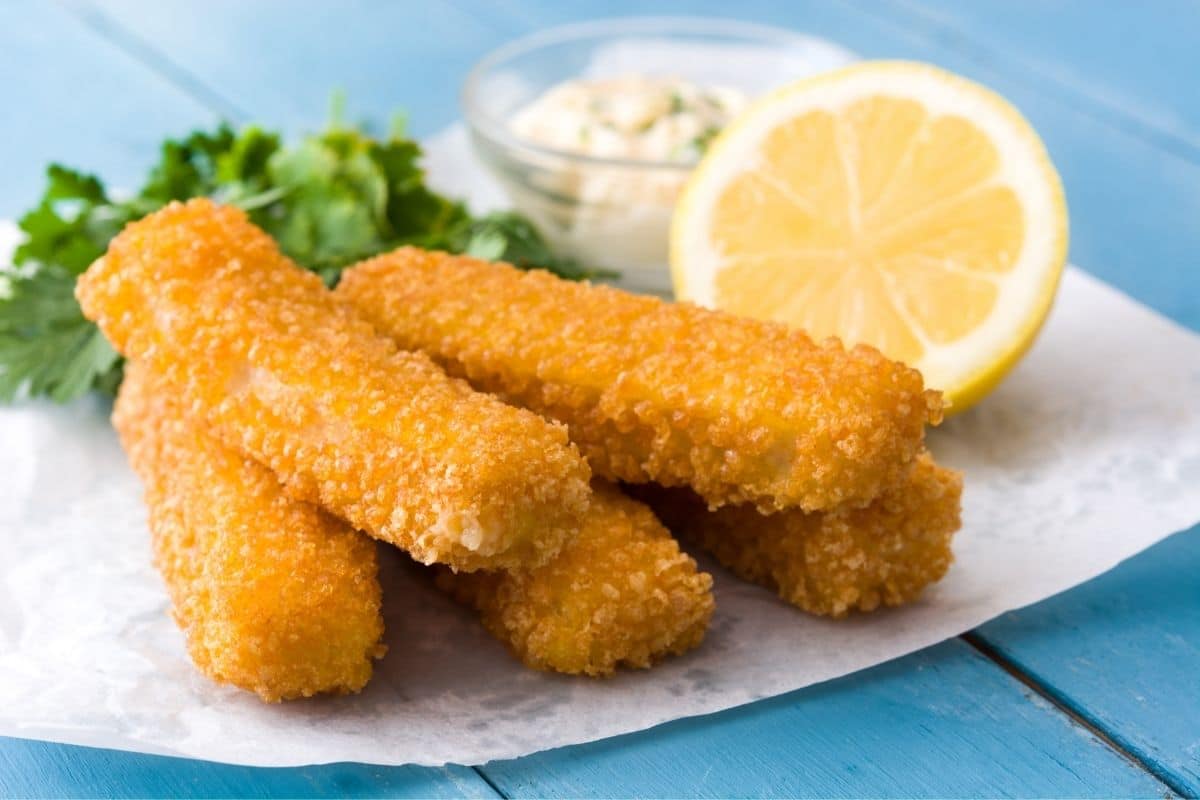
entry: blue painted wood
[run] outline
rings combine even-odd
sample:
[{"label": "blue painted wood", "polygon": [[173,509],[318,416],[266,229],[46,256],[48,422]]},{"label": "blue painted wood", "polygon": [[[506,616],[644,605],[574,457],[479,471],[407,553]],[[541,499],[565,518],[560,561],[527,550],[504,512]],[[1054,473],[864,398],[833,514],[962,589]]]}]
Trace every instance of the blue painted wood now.
[{"label": "blue painted wood", "polygon": [[[101,36],[85,19],[50,4],[23,0],[0,4],[0,103],[5,109],[2,138],[7,155],[0,190],[0,217],[11,217],[29,207],[41,191],[44,166],[55,160],[101,174],[112,186],[130,186],[140,180],[164,136],[183,133],[195,126],[212,124],[220,114],[175,79],[147,69],[135,56]],[[495,794],[471,768],[458,767],[436,770],[339,765],[298,770],[261,770],[0,738],[0,797],[43,796],[235,796],[239,795],[296,796],[391,794],[396,796],[489,797]]]},{"label": "blue painted wood", "polygon": [[[142,41],[151,42],[176,65],[254,116],[295,130],[321,125],[330,93],[338,86],[347,90],[352,112],[383,120],[398,108],[411,110],[412,128],[419,134],[429,133],[456,118],[456,89],[474,60],[496,43],[546,25],[590,17],[642,13],[729,14],[728,4],[714,2],[612,0],[593,13],[585,4],[496,2],[479,4],[468,10],[466,4],[286,3],[282,0],[248,4],[219,0],[212,4],[163,4],[139,0],[110,0],[98,11]],[[1094,273],[1176,319],[1192,320],[1200,310],[1200,291],[1186,291],[1200,240],[1200,165],[1167,154],[1153,141],[1044,94],[1042,78],[1026,68],[947,46],[923,18],[908,22],[879,16],[875,6],[806,0],[782,4],[761,0],[738,3],[737,17],[810,31],[844,43],[869,56],[928,59],[999,89],[1025,112],[1045,138],[1066,185],[1073,221],[1072,257]],[[287,42],[286,47],[262,48],[262,41]]]},{"label": "blue painted wood", "polygon": [[0,738],[0,797],[291,797],[300,798],[333,796],[352,797],[494,798],[499,795],[469,767],[449,766],[438,769],[339,764],[292,769],[268,769],[241,767],[209,762],[126,753],[83,747],[69,747],[28,740]]},{"label": "blue painted wood", "polygon": [[[911,14],[818,2],[783,4],[743,2],[734,9],[715,3],[608,3],[590,14],[586,5],[500,3],[416,8],[407,4],[334,6],[313,4],[239,4],[226,0],[188,6],[119,0],[103,6],[105,15],[180,73],[268,123],[308,128],[320,124],[329,90],[338,85],[350,92],[351,107],[382,118],[397,105],[411,109],[417,133],[426,133],[455,117],[452,91],[478,52],[512,35],[556,21],[602,14],[664,12],[729,14],[809,30],[840,40],[868,55],[925,58],[985,81],[1015,100],[1041,129],[1064,175],[1075,220],[1073,256],[1101,276],[1195,328],[1200,284],[1190,272],[1197,246],[1200,187],[1194,165],[1165,153],[1155,136],[1094,113],[1091,97],[1067,104],[1043,89],[1044,77],[1024,61],[975,49]],[[981,687],[993,686],[1000,674],[977,658],[959,653],[938,668],[959,678],[922,683],[903,675],[891,675],[898,685],[914,680],[909,703],[884,704],[871,688],[889,669],[903,670],[911,658],[849,680],[844,696],[822,687],[705,720],[679,723],[648,733],[487,768],[490,775],[509,775],[530,794],[540,793],[537,770],[523,770],[526,763],[539,763],[582,793],[621,794],[620,786],[654,786],[652,770],[675,770],[677,793],[687,791],[698,764],[720,763],[727,794],[772,794],[796,783],[795,764],[802,763],[811,793],[853,792],[848,782],[824,778],[853,769],[870,772],[881,795],[933,792],[926,773],[942,773],[946,787],[962,763],[970,764],[975,786],[988,786],[992,793],[1018,793],[1033,780],[1000,751],[984,759],[984,744],[1035,731],[1019,749],[1065,783],[1070,777],[1048,764],[1060,743],[1063,719],[1046,708],[1014,699],[1007,716],[982,714],[972,721],[980,736],[974,743],[939,739],[938,730],[959,730],[933,711],[973,707]],[[1085,684],[1132,675],[1116,653],[1083,676],[1044,660],[1039,678],[1064,698],[1080,697],[1080,711],[1118,729],[1126,720],[1103,721]],[[809,750],[824,756],[814,760],[780,748],[778,742],[795,742],[794,728],[851,717],[862,722],[847,739]],[[1175,700],[1181,714],[1196,710],[1196,694],[1187,692],[1197,664],[1186,660],[1157,664],[1145,675],[1167,687],[1182,687]],[[1166,752],[1179,741],[1152,717],[1127,708],[1141,726],[1140,753]],[[1083,778],[1073,794],[1140,793],[1118,781],[1108,788]],[[1014,660],[1022,657],[1024,629],[1004,641],[989,628],[987,641],[1000,642]],[[1088,747],[1077,763],[1109,762],[1098,742],[1080,734]],[[1095,615],[1113,613],[1099,601],[1081,611],[1079,626],[1089,629]],[[1070,650],[1073,641],[1067,635],[1047,639],[1047,649]],[[905,752],[913,764],[887,757],[891,752]],[[129,756],[111,755],[114,770]],[[1147,600],[1132,593],[1130,608]]]},{"label": "blue painted wood", "polygon": [[1006,69],[1025,71],[1049,95],[1145,134],[1167,148],[1200,160],[1200,84],[1190,78],[1200,72],[1200,5],[1194,0],[1157,0],[1147,3],[1107,3],[1102,6],[1088,0],[972,0],[969,4],[947,0],[890,0],[869,6],[872,12],[888,15],[906,25],[922,26],[945,46],[993,63],[1003,62]]},{"label": "blue painted wood", "polygon": [[1195,698],[1200,692],[1200,537],[1200,525],[1137,556],[1122,567],[1057,598],[1005,616],[977,631],[980,638],[1090,722],[1108,732],[1115,741],[1166,776],[1180,792],[1200,797],[1200,719]]},{"label": "blue painted wood", "polygon": [[247,110],[256,119],[293,133],[316,128],[324,123],[333,91],[344,90],[352,120],[361,115],[385,124],[395,110],[410,110],[411,132],[423,137],[445,126],[458,117],[457,95],[461,79],[476,58],[508,37],[482,21],[480,14],[452,3],[319,2],[312,0],[259,0],[253,3],[219,0],[208,3],[166,4],[136,0],[116,0],[98,5],[81,0],[70,3],[74,13],[90,19],[110,19],[127,32],[131,40],[222,97],[229,106]]},{"label": "blue painted wood", "polygon": [[[982,636],[1054,694],[1147,761],[1176,786],[1195,794],[1200,732],[1200,656],[1195,648],[1176,648],[1180,642],[1200,642],[1200,596],[1185,589],[1195,584],[1193,565],[1200,562],[1200,537],[1194,533],[1172,540],[1096,582],[1039,605],[1017,616],[1025,625],[998,623],[983,628]],[[1200,212],[1200,175],[1190,157],[1129,126],[1104,120],[1082,107],[1063,107],[1020,72],[999,75],[990,58],[980,59],[961,43],[948,50],[926,33],[910,33],[885,24],[859,26],[841,38],[865,52],[920,57],[937,47],[940,63],[990,83],[1019,104],[1042,133],[1064,177],[1072,213],[1072,258],[1113,284],[1195,330],[1200,330],[1200,276],[1195,269],[1195,253],[1200,252],[1200,230],[1187,220]],[[1120,47],[1107,51],[1110,69],[1135,74],[1143,53],[1122,61]],[[1200,114],[1200,102],[1177,92],[1166,101]],[[1179,607],[1168,610],[1162,606],[1162,587],[1178,586]],[[1064,23],[1056,27],[1066,48],[1076,29]],[[958,14],[970,14],[977,4],[959,4]],[[1157,687],[1157,705],[1152,699],[1142,687]],[[1075,637],[1080,636],[1096,645],[1090,651]],[[1100,654],[1106,635],[1113,646]],[[1122,593],[1108,591],[1119,584]]]},{"label": "blue painted wood", "polygon": [[[812,32],[840,42],[869,58],[905,58],[931,61],[994,88],[1018,106],[1041,134],[1063,178],[1071,213],[1071,258],[1089,271],[1181,323],[1200,328],[1200,282],[1195,274],[1196,255],[1200,248],[1200,165],[1163,149],[1155,141],[1044,94],[1040,77],[1002,61],[993,61],[958,47],[952,48],[917,24],[879,17],[876,4],[846,4],[830,0],[815,0],[777,4],[761,0],[746,0],[737,5],[738,17]],[[722,13],[722,3],[667,2],[645,3],[634,0],[613,0],[604,5],[611,14],[638,13],[640,9],[668,13]],[[1060,30],[1064,39],[1071,37],[1069,26]],[[563,8],[547,2],[544,7]]]},{"label": "blue painted wood", "polygon": [[[1041,75],[996,64],[959,45],[951,48],[921,28],[904,29],[901,22],[878,20],[856,8],[790,4],[785,12],[750,3],[739,5],[739,15],[771,22],[791,24],[835,38],[870,56],[930,59],[992,85],[1019,104],[1042,133],[1064,177],[1073,218],[1073,258],[1107,280],[1193,329],[1200,329],[1200,277],[1195,270],[1195,253],[1200,252],[1200,230],[1193,222],[1200,209],[1200,173],[1188,155],[1163,149],[1158,138],[1095,114],[1083,103],[1065,107],[1039,86]],[[1065,657],[1074,649],[1074,638],[1065,630],[1033,647],[1023,641],[1024,630],[986,628],[988,640],[1003,645],[1021,666],[1035,661],[1044,667],[1035,674],[1052,691],[1157,767],[1172,783],[1195,793],[1194,774],[1200,755],[1196,742],[1200,725],[1199,659],[1192,649],[1173,658],[1156,658],[1153,642],[1200,641],[1200,627],[1188,613],[1173,616],[1173,626],[1155,626],[1155,621],[1133,619],[1125,609],[1138,606],[1138,597],[1112,597],[1083,588],[1091,602],[1074,606],[1071,593],[1037,607],[1050,614],[1062,605],[1081,630],[1106,630],[1118,642],[1126,639],[1108,623],[1117,619],[1124,628],[1138,627],[1142,649],[1115,648],[1082,672]],[[1154,607],[1157,584],[1194,580],[1193,573],[1173,559],[1153,561],[1160,576],[1140,582],[1143,605]],[[1163,715],[1152,704],[1140,702],[1137,688],[1115,693],[1113,687],[1138,687],[1147,684],[1161,687],[1162,701],[1172,703],[1173,715]],[[1163,545],[1200,561],[1200,539],[1194,535]],[[1112,50],[1110,69],[1136,71],[1134,62],[1145,55],[1134,51],[1130,61],[1120,61]],[[1200,103],[1185,97],[1186,108],[1200,112]],[[1130,567],[1117,570],[1112,580],[1123,580]],[[1072,29],[1066,24],[1057,26],[1061,38]],[[1195,594],[1184,605],[1196,610]],[[972,5],[955,6],[965,15]],[[1054,654],[1065,656],[1061,662],[1046,656]],[[1168,101],[1180,103],[1178,92]]]},{"label": "blue painted wood", "polygon": [[11,217],[31,205],[42,191],[44,168],[54,159],[103,173],[115,185],[132,185],[155,157],[160,140],[166,135],[212,119],[211,112],[129,58],[55,6],[33,0],[0,3],[0,101],[4,110],[1,137],[5,154],[3,178],[0,182],[0,217]]},{"label": "blue painted wood", "polygon": [[1092,734],[1023,692],[1023,687],[957,639],[902,660],[800,692],[700,719],[671,723],[652,730],[584,746],[545,752],[514,761],[489,763],[481,770],[508,796],[553,797],[629,796],[634,797],[786,797],[1161,796],[1168,790],[1157,780],[1100,744]]}]

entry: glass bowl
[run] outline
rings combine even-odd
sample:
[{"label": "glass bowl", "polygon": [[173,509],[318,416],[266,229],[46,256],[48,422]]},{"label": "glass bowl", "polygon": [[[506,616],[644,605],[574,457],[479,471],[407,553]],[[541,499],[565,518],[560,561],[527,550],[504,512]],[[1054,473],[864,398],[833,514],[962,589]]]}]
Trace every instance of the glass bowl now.
[{"label": "glass bowl", "polygon": [[582,265],[620,270],[628,282],[650,288],[666,288],[669,226],[674,202],[694,164],[675,161],[640,161],[591,156],[545,146],[516,136],[509,125],[514,115],[556,84],[570,79],[639,76],[681,79],[703,86],[726,86],[754,98],[786,82],[850,63],[854,56],[833,44],[778,28],[722,19],[686,17],[633,17],[573,24],[545,30],[506,44],[483,58],[468,74],[460,97],[475,153],[498,180],[514,207],[533,219],[557,252],[576,258]]}]

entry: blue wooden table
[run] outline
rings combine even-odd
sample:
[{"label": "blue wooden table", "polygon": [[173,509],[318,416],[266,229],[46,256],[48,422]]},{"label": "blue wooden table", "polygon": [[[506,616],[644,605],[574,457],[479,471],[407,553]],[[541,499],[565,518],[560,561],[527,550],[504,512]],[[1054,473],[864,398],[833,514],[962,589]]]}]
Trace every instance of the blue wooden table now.
[{"label": "blue wooden table", "polygon": [[[612,0],[577,3],[530,2],[358,3],[215,0],[191,3],[10,0],[0,5],[0,105],[4,110],[0,217],[12,216],[36,198],[44,163],[56,159],[99,171],[113,184],[133,185],[164,136],[223,119],[256,120],[294,132],[320,125],[333,87],[345,88],[353,111],[376,117],[407,108],[416,135],[429,134],[455,119],[457,85],[474,59],[502,41],[537,28],[574,19],[635,13],[725,14],[810,31],[843,43],[865,56],[913,58],[935,62],[995,87],[1024,110],[1044,137],[1065,181],[1072,214],[1072,260],[1191,329],[1200,329],[1200,9],[1196,2],[1108,3],[923,0],[654,3]],[[385,768],[348,764],[296,769],[255,769],[0,738],[0,796],[626,796],[963,796],[1197,796],[1200,782],[1200,529],[1174,537],[1091,583],[915,655],[836,681],[731,711],[605,741],[479,766]]]}]

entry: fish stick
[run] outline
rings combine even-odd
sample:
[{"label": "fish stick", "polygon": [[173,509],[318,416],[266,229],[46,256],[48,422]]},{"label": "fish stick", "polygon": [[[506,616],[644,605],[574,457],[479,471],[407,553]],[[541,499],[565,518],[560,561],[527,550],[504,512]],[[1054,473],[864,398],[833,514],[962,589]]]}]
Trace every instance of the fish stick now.
[{"label": "fish stick", "polygon": [[444,568],[436,578],[440,587],[481,612],[484,625],[529,667],[572,674],[609,675],[619,666],[645,668],[669,654],[681,654],[701,643],[714,608],[710,575],[698,571],[695,561],[680,551],[676,542],[646,506],[625,496],[612,486],[596,484],[591,509],[578,536],[552,561],[531,571],[454,574]]},{"label": "fish stick", "polygon": [[940,420],[941,396],[925,389],[919,373],[865,346],[846,349],[834,339],[819,344],[783,326],[589,284],[564,281],[542,271],[527,272],[466,257],[406,248],[364,262],[344,273],[336,292],[402,347],[426,351],[452,374],[467,378],[474,386],[566,424],[596,475],[611,480],[690,487],[712,506],[751,502],[764,512],[797,507],[812,511],[867,503],[887,487],[901,483],[922,447],[925,423]]},{"label": "fish stick", "polygon": [[426,356],[402,351],[333,297],[317,276],[298,268],[241,211],[200,199],[168,206],[125,228],[77,283],[77,295],[84,310],[124,356],[149,362],[226,444],[270,468],[294,498],[320,505],[368,534],[401,547],[419,561],[445,563],[462,570],[544,564],[577,530],[588,503],[590,471],[561,426],[472,390],[464,381],[450,378]]},{"label": "fish stick", "polygon": [[684,490],[645,486],[633,487],[634,494],[649,504],[676,536],[707,551],[739,577],[774,590],[787,602],[813,614],[842,617],[854,610],[870,611],[882,605],[895,606],[915,600],[927,586],[943,577],[952,563],[951,538],[960,526],[961,475],[936,465],[927,453],[917,458],[906,484],[889,490],[865,508],[811,514],[794,510],[765,516],[749,506],[729,506],[710,512],[699,498]]},{"label": "fish stick", "polygon": [[167,585],[176,621],[186,636],[188,649],[197,667],[212,679],[257,693],[265,701],[360,691],[372,674],[372,660],[383,655],[381,601],[374,541],[316,507],[287,498],[272,472],[220,443],[186,414],[185,406],[148,366],[135,362],[129,363],[112,419],[133,466],[144,483],[155,562]]}]

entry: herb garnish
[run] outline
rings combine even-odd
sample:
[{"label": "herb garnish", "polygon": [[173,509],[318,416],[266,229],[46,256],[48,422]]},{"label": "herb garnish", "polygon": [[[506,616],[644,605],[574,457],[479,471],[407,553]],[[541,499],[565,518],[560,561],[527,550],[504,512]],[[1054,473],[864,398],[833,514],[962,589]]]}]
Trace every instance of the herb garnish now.
[{"label": "herb garnish", "polygon": [[381,140],[334,121],[326,130],[287,146],[278,135],[252,126],[236,131],[226,125],[164,142],[159,159],[136,194],[123,200],[111,197],[96,177],[55,164],[48,167],[46,188],[38,204],[18,221],[25,238],[14,254],[14,267],[0,267],[0,402],[23,396],[46,396],[63,403],[95,389],[112,395],[121,381],[121,359],[91,322],[83,317],[73,295],[75,279],[106,250],[109,241],[126,224],[173,201],[205,195],[240,207],[277,240],[284,253],[334,285],[346,265],[405,244],[467,253],[524,267],[540,267],[572,279],[609,276],[555,256],[532,223],[514,212],[504,212],[474,217],[464,204],[434,192],[426,185],[419,145],[397,129]]}]

